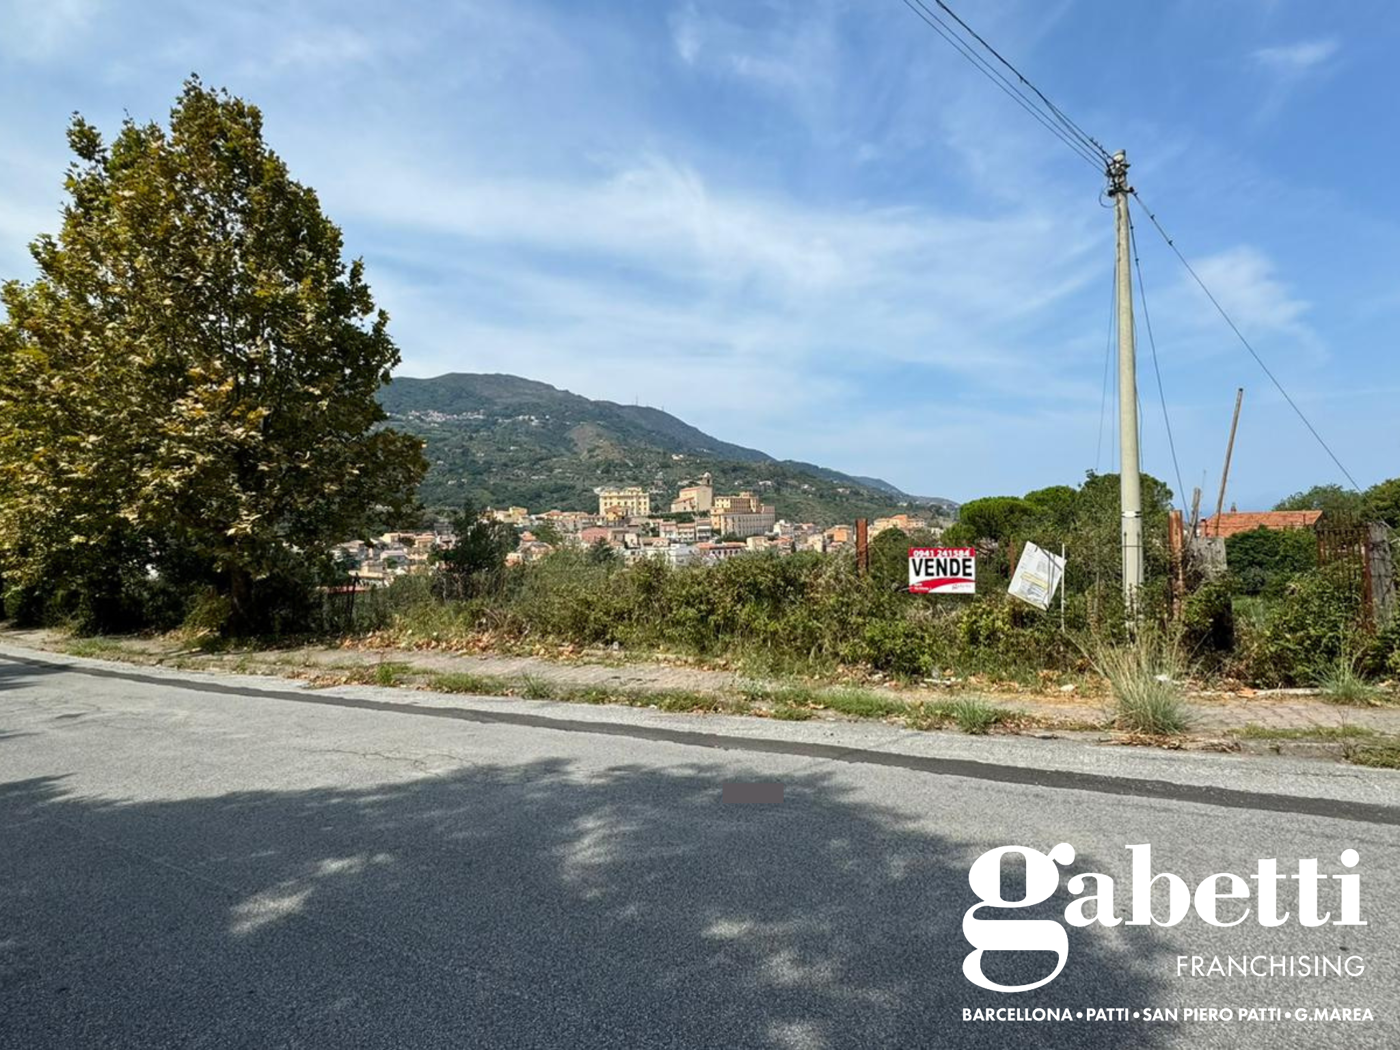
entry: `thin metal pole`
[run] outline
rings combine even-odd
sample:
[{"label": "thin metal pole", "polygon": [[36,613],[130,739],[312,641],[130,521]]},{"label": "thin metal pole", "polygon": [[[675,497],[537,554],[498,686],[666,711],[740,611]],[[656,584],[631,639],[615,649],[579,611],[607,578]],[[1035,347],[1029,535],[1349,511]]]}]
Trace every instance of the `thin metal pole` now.
[{"label": "thin metal pole", "polygon": [[1062,542],[1061,552],[1060,603],[1060,623],[1062,634],[1065,632],[1065,595],[1067,583],[1065,568],[1066,566],[1066,548]]}]

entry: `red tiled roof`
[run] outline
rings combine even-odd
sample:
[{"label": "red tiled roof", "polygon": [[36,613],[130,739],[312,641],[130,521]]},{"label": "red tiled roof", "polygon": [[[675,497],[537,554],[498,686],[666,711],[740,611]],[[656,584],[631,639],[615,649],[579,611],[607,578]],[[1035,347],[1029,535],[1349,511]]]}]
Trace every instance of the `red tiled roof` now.
[{"label": "red tiled roof", "polygon": [[1222,536],[1227,537],[1259,528],[1283,530],[1292,529],[1307,529],[1315,526],[1323,513],[1318,510],[1299,511],[1230,512],[1204,519],[1200,525],[1200,535],[1208,537]]}]

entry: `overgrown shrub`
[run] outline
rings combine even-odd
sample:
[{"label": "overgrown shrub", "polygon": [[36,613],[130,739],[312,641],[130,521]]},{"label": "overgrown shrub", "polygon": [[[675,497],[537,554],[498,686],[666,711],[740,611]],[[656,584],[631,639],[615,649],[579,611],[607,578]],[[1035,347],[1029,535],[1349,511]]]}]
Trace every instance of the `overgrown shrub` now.
[{"label": "overgrown shrub", "polygon": [[1265,686],[1309,686],[1345,654],[1371,652],[1375,646],[1362,632],[1362,595],[1359,581],[1347,573],[1345,566],[1325,565],[1297,575],[1287,584],[1282,598],[1266,614],[1261,625],[1254,625],[1239,639],[1235,669],[1241,678]]},{"label": "overgrown shrub", "polygon": [[1317,567],[1317,537],[1311,530],[1297,530],[1269,529],[1262,527],[1230,536],[1225,540],[1227,561],[1237,593],[1249,595],[1281,595],[1292,577]]},{"label": "overgrown shrub", "polygon": [[1214,660],[1223,654],[1231,653],[1235,646],[1235,627],[1232,595],[1233,583],[1227,576],[1208,581],[1187,596],[1182,604],[1181,627],[1183,645],[1198,658]]},{"label": "overgrown shrub", "polygon": [[[862,666],[900,678],[916,679],[948,670],[1032,681],[1043,667],[1067,665],[1075,659],[1059,630],[1058,611],[1045,614],[997,594],[983,598],[928,598],[900,593],[874,574],[860,576],[851,555],[746,556],[707,566],[673,567],[659,560],[641,559],[629,565],[595,560],[589,552],[564,548],[534,563],[511,569],[496,592],[470,602],[406,606],[390,615],[394,628],[406,641],[441,640],[487,628],[521,640],[668,651],[740,659],[767,670],[832,669],[840,665]],[[1073,603],[1071,625],[1084,623],[1084,602]],[[388,590],[392,595],[405,585],[401,580]]]}]

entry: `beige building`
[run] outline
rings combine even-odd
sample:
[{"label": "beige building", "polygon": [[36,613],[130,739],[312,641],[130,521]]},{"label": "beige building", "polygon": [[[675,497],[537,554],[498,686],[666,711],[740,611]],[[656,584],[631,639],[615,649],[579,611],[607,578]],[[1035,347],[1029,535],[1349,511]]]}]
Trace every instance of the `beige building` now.
[{"label": "beige building", "polygon": [[714,499],[712,476],[708,472],[703,475],[699,484],[684,487],[680,489],[676,500],[672,501],[670,507],[671,513],[708,513],[713,509]]},{"label": "beige building", "polygon": [[690,544],[709,540],[713,538],[713,530],[708,520],[698,521],[682,521],[678,522],[666,520],[659,523],[659,532],[660,536],[674,542]]},{"label": "beige building", "polygon": [[604,489],[599,492],[599,517],[617,519],[636,517],[646,517],[651,513],[649,492],[640,487],[633,486],[619,489]]},{"label": "beige building", "polygon": [[761,499],[749,491],[745,491],[735,495],[722,495],[713,497],[712,514],[734,513],[759,513],[762,509]]},{"label": "beige building", "polygon": [[833,526],[824,531],[823,536],[828,549],[848,545],[852,540],[852,526],[842,524]]},{"label": "beige building", "polygon": [[911,517],[907,514],[901,513],[888,517],[875,519],[870,528],[870,537],[872,538],[882,532],[892,529],[898,529],[907,533],[928,528],[928,521]]}]

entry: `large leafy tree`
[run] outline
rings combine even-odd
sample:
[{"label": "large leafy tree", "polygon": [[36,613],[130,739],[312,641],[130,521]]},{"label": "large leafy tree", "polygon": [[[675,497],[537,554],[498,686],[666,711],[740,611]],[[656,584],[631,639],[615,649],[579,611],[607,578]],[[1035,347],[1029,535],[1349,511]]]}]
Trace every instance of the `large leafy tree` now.
[{"label": "large leafy tree", "polygon": [[1371,520],[1384,522],[1394,528],[1400,528],[1400,478],[1393,478],[1379,482],[1365,492],[1365,510],[1367,517]]},{"label": "large leafy tree", "polygon": [[113,560],[160,569],[166,560],[202,567],[231,601],[233,628],[255,626],[254,586],[295,551],[310,555],[362,530],[368,514],[409,501],[425,466],[418,440],[384,428],[376,394],[400,359],[382,311],[376,309],[359,259],[346,264],[340,229],[323,214],[315,192],[292,179],[284,162],[265,145],[258,108],[190,79],[172,111],[169,127],[127,120],[109,145],[92,125],[75,115],[67,136],[76,158],[68,169],[61,230],[30,245],[40,274],[32,283],[7,282],[1,294],[8,318],[0,327],[0,565],[8,586],[52,585],[56,578],[91,586],[118,574]]},{"label": "large leafy tree", "polygon": [[1278,502],[1274,509],[1280,511],[1320,510],[1335,516],[1352,517],[1360,515],[1364,508],[1364,495],[1334,483],[1314,486],[1307,490],[1295,493]]}]

